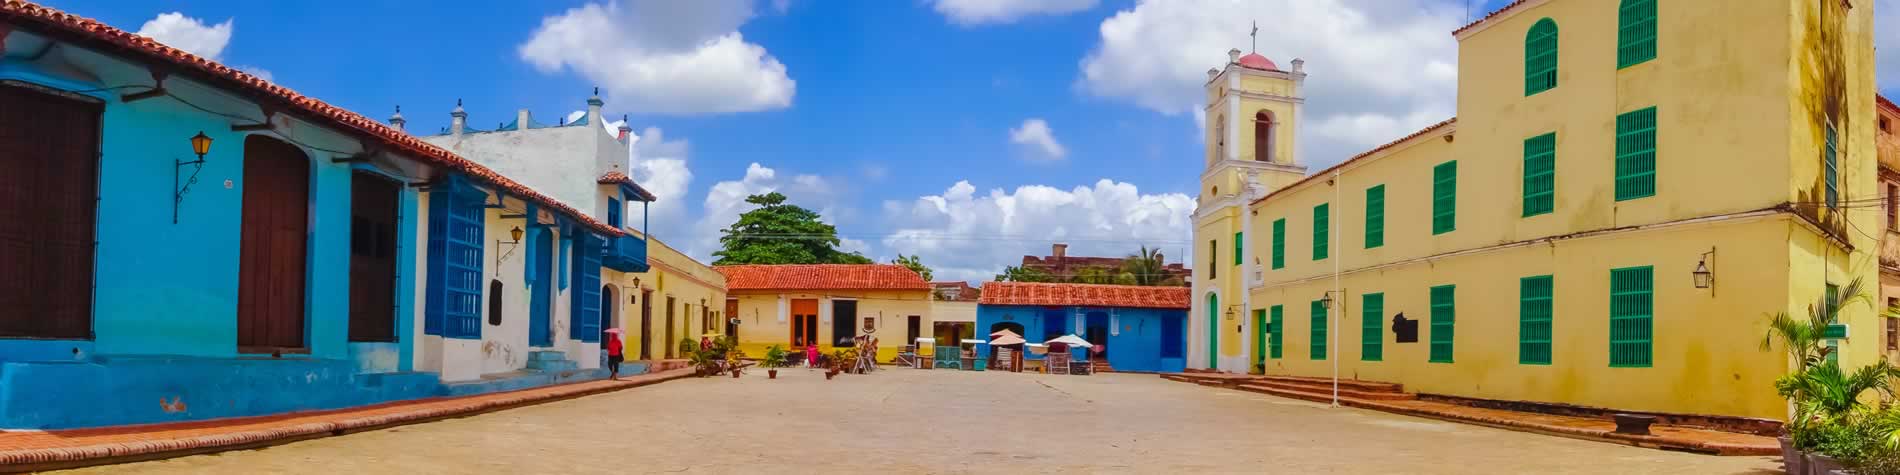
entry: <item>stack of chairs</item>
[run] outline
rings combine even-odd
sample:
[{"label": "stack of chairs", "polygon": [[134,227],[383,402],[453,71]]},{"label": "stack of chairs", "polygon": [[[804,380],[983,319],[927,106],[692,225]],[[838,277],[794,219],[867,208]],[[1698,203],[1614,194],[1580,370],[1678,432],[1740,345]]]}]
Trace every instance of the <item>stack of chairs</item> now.
[{"label": "stack of chairs", "polygon": [[934,349],[934,367],[938,369],[961,369],[961,353],[960,348],[953,346],[939,346]]},{"label": "stack of chairs", "polygon": [[895,357],[894,364],[905,365],[915,368],[922,367],[917,354],[918,346],[913,344],[904,347]]},{"label": "stack of chairs", "polygon": [[1067,351],[1059,352],[1051,351],[1045,357],[1045,366],[1050,374],[1069,374],[1071,356]]}]

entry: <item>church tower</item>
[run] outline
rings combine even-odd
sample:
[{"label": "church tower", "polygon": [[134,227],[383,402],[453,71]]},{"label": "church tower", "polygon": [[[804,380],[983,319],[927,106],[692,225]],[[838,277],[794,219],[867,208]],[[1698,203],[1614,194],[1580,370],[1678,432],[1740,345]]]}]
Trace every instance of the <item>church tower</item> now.
[{"label": "church tower", "polygon": [[1186,367],[1243,373],[1252,369],[1246,357],[1254,343],[1243,337],[1259,324],[1248,305],[1247,288],[1260,264],[1262,244],[1271,236],[1255,234],[1245,214],[1249,204],[1272,190],[1304,178],[1307,168],[1299,164],[1296,134],[1303,106],[1304,60],[1294,59],[1288,71],[1258,53],[1242,55],[1239,49],[1230,50],[1225,67],[1208,70],[1204,164],[1195,218],[1194,302],[1189,321],[1189,350]]}]

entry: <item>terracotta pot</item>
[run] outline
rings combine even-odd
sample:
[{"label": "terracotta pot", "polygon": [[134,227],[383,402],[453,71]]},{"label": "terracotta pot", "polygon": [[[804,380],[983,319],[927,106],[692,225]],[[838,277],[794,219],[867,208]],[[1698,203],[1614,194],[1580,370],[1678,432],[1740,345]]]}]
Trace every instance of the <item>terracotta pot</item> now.
[{"label": "terracotta pot", "polygon": [[1782,452],[1782,459],[1784,466],[1784,471],[1789,474],[1806,475],[1805,455],[1795,447],[1791,437],[1783,436],[1777,439],[1780,444]]},{"label": "terracotta pot", "polygon": [[768,369],[768,379],[776,379],[777,374],[779,370],[773,369]]},{"label": "terracotta pot", "polygon": [[826,372],[825,374],[826,380],[830,380],[834,378],[837,373],[833,372]]}]

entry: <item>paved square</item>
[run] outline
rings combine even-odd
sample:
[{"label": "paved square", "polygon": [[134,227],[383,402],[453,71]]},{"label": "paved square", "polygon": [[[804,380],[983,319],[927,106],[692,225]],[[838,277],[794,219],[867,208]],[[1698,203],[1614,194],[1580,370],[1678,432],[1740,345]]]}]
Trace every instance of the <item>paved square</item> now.
[{"label": "paved square", "polygon": [[895,369],[826,381],[818,371],[791,368],[772,381],[757,369],[740,378],[691,379],[471,417],[295,443],[262,449],[90,469],[97,473],[835,473],[1216,473],[1779,473],[1774,457],[1715,457],[1545,436],[1351,409],[1168,381],[1150,375],[1118,374],[1071,376]]}]

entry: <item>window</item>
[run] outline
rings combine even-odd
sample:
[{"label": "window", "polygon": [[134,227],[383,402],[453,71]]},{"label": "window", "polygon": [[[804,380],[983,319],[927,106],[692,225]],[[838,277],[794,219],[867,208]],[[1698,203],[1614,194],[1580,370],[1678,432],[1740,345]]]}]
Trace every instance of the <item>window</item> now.
[{"label": "window", "polygon": [[609,225],[617,229],[622,228],[622,215],[623,209],[619,200],[612,198],[608,198],[607,220]]},{"label": "window", "polygon": [[1824,155],[1823,159],[1824,167],[1825,200],[1829,209],[1838,208],[1839,193],[1838,186],[1838,164],[1837,129],[1831,121],[1826,125],[1825,136]]},{"label": "window", "polygon": [[917,315],[911,315],[907,317],[907,337],[903,345],[914,344],[920,336],[921,326],[921,316]]},{"label": "window", "polygon": [[1617,202],[1652,196],[1656,194],[1656,158],[1657,136],[1656,107],[1652,107],[1622,114],[1617,117],[1615,194]]},{"label": "window", "polygon": [[1550,133],[1524,140],[1523,212],[1522,216],[1526,217],[1550,213],[1554,210],[1554,166],[1556,133]]},{"label": "window", "polygon": [[1211,280],[1216,278],[1217,274],[1216,268],[1218,261],[1217,254],[1219,246],[1217,240],[1209,240],[1209,262],[1207,278]]},{"label": "window", "polygon": [[[1881,318],[1884,324],[1886,348],[1889,351],[1893,351],[1900,350],[1900,319],[1892,318]],[[1886,311],[1894,311],[1896,307],[1900,307],[1900,298],[1888,298]]]},{"label": "window", "polygon": [[1280,269],[1284,267],[1285,230],[1286,224],[1285,217],[1274,221],[1272,228],[1272,238],[1271,267],[1274,269]]},{"label": "window", "polygon": [[1456,205],[1456,184],[1457,164],[1455,160],[1442,163],[1434,167],[1433,210],[1433,235],[1454,231],[1456,227],[1455,215]]},{"label": "window", "polygon": [[1362,296],[1362,361],[1382,361],[1383,323],[1383,293],[1371,293]]},{"label": "window", "polygon": [[1242,265],[1243,261],[1243,233],[1236,232],[1234,236],[1234,244],[1233,261],[1236,266]]},{"label": "window", "polygon": [[1615,367],[1652,367],[1653,274],[1650,266],[1617,269],[1611,270],[1610,335],[1610,366]]},{"label": "window", "polygon": [[1455,320],[1454,302],[1455,285],[1442,285],[1430,288],[1430,350],[1429,361],[1436,363],[1453,363]]},{"label": "window", "polygon": [[1325,360],[1327,356],[1327,336],[1328,326],[1327,312],[1323,302],[1319,300],[1315,300],[1310,303],[1310,348],[1309,357],[1313,360]]},{"label": "window", "polygon": [[1320,204],[1313,209],[1313,220],[1314,224],[1312,260],[1320,260],[1328,257],[1329,227],[1329,204]]},{"label": "window", "polygon": [[1890,183],[1886,185],[1885,213],[1887,218],[1886,223],[1887,230],[1892,231],[1900,230],[1900,205],[1900,185]]},{"label": "window", "polygon": [[1257,112],[1254,121],[1254,155],[1253,160],[1257,161],[1268,162],[1272,161],[1273,147],[1274,143],[1273,134],[1275,124],[1271,113],[1265,111]]},{"label": "window", "polygon": [[502,323],[503,311],[503,295],[504,285],[499,279],[492,280],[488,288],[488,316],[487,320],[489,325],[498,326]]},{"label": "window", "polygon": [[1283,305],[1275,305],[1270,308],[1270,338],[1269,343],[1270,357],[1274,359],[1278,359],[1283,357],[1283,338],[1284,334],[1283,311]]},{"label": "window", "polygon": [[1520,278],[1519,363],[1525,364],[1551,365],[1552,354],[1553,280],[1551,275]]},{"label": "window", "polygon": [[1619,12],[1618,65],[1620,69],[1643,63],[1655,58],[1657,53],[1657,13],[1655,0],[1623,0]]},{"label": "window", "polygon": [[871,317],[867,316],[862,318],[862,326],[863,332],[868,334],[876,331],[875,317]]},{"label": "window", "polygon": [[1537,22],[1528,32],[1525,45],[1525,95],[1530,96],[1557,87],[1558,53],[1558,29],[1556,23],[1548,17]]},{"label": "window", "polygon": [[588,233],[581,233],[572,240],[574,249],[571,255],[573,280],[576,286],[574,293],[569,327],[572,339],[584,342],[599,342],[601,337],[603,309],[601,305],[601,264],[603,240]]},{"label": "window", "polygon": [[49,94],[25,87],[0,84],[0,103],[6,111],[0,114],[0,168],[0,208],[7,216],[0,226],[0,266],[8,275],[0,285],[0,300],[8,307],[0,315],[0,336],[33,338],[92,339],[93,331],[98,181],[102,107],[95,99],[74,100],[73,96]]},{"label": "window", "polygon": [[1892,131],[1890,124],[1889,118],[1884,116],[1878,118],[1878,122],[1879,130],[1886,133],[1891,133]]},{"label": "window", "polygon": [[1383,184],[1366,189],[1366,199],[1365,248],[1369,249],[1381,247],[1383,243],[1385,196],[1385,188]]}]

